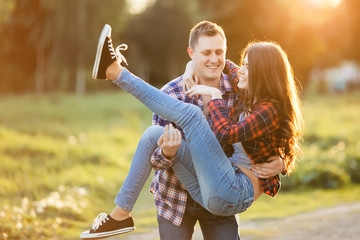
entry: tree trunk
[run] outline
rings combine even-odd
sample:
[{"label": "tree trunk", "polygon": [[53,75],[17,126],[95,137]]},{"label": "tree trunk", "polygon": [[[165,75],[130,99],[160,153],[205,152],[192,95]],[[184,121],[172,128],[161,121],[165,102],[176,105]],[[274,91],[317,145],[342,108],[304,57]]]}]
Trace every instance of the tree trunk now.
[{"label": "tree trunk", "polygon": [[37,94],[42,94],[44,91],[44,87],[45,79],[44,74],[45,76],[45,52],[44,45],[42,44],[38,44],[36,51],[36,62],[35,81],[35,89]]},{"label": "tree trunk", "polygon": [[77,3],[77,47],[78,45],[77,52],[77,59],[76,64],[77,62],[76,75],[76,88],[75,90],[77,95],[80,95],[85,93],[86,89],[86,73],[84,61],[84,49],[85,48],[81,47],[85,40],[86,32],[85,30],[86,26],[86,4],[85,0],[78,0]]}]

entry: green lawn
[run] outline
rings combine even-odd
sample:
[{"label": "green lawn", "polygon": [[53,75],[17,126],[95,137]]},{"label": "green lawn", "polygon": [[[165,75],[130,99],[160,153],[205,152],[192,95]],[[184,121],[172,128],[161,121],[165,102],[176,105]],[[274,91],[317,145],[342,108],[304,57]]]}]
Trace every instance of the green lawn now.
[{"label": "green lawn", "polygon": [[[126,176],[132,156],[141,135],[151,121],[152,113],[122,91],[81,96],[63,95],[41,96],[28,95],[22,96],[2,96],[0,100],[0,239],[77,239],[80,232],[87,229],[99,212],[110,212],[114,206],[113,200]],[[241,219],[267,218],[280,217],[349,201],[360,201],[360,187],[356,183],[360,148],[358,120],[360,116],[359,93],[348,96],[307,97],[304,101],[304,114],[306,125],[303,148],[304,152],[296,170],[292,176],[283,178],[283,190],[275,199],[265,196],[261,197],[248,211],[241,215]],[[141,195],[133,213],[139,231],[144,231],[156,226],[156,210],[147,184]],[[326,190],[322,188],[336,188]]]},{"label": "green lawn", "polygon": [[270,219],[275,218],[280,218],[311,211],[316,209],[333,206],[340,203],[360,202],[360,185],[350,185],[340,189],[311,189],[287,192],[281,192],[274,198],[272,198],[263,194],[248,210],[240,215],[240,220]]}]

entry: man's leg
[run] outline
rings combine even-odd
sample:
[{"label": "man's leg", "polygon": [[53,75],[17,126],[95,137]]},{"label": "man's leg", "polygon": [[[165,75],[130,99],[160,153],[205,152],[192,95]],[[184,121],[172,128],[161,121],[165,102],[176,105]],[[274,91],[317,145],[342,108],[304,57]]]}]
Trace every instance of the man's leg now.
[{"label": "man's leg", "polygon": [[217,216],[212,214],[205,209],[199,205],[196,215],[199,221],[202,232],[205,240],[221,240],[225,239],[230,240],[239,240],[240,238],[238,231],[238,224],[234,215],[230,216]]},{"label": "man's leg", "polygon": [[161,240],[191,240],[194,232],[194,227],[196,223],[197,219],[194,215],[195,211],[194,204],[197,204],[192,199],[188,193],[184,216],[180,226],[177,226],[173,224],[169,221],[158,215],[158,217],[157,215],[158,221],[160,237]]},{"label": "man's leg", "polygon": [[189,216],[190,214],[195,219],[199,221],[200,226],[203,236],[204,240],[224,240],[222,239],[231,240],[239,240],[238,228],[238,224],[234,216],[228,216],[224,217],[215,215],[211,213],[204,208],[192,199],[188,193],[188,199],[186,208]]},{"label": "man's leg", "polygon": [[180,226],[177,226],[173,224],[169,221],[158,215],[157,217],[159,229],[160,239],[163,240],[191,240],[194,230],[195,222],[196,224],[196,219],[190,214],[186,211],[184,217]]}]

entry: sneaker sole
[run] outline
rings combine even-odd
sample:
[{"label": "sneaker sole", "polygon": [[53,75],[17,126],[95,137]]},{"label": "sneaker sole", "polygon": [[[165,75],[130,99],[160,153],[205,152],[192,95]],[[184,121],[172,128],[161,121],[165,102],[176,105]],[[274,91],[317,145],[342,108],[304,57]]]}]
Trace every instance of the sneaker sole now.
[{"label": "sneaker sole", "polygon": [[100,233],[91,233],[90,235],[89,231],[83,232],[80,236],[81,239],[100,239],[110,237],[121,234],[127,233],[135,230],[137,228],[133,227],[128,227],[130,228],[125,228],[108,232]]},{"label": "sneaker sole", "polygon": [[103,28],[99,38],[97,50],[96,56],[93,68],[92,78],[94,79],[98,79],[97,78],[101,56],[104,45],[104,42],[106,37],[110,37],[111,33],[111,29],[110,25],[106,24],[105,25]]}]

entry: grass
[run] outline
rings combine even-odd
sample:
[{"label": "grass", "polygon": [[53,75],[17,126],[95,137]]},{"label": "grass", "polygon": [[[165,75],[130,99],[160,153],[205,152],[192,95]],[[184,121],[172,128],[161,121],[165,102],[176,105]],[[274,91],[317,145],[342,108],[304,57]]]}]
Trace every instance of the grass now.
[{"label": "grass", "polygon": [[[114,206],[113,201],[126,175],[139,138],[151,121],[152,113],[127,94],[118,91],[81,96],[63,95],[36,96],[32,95],[18,96],[2,96],[0,100],[0,239],[78,239],[80,231],[87,230],[96,215],[101,212],[110,212]],[[241,219],[277,218],[349,201],[360,201],[360,186],[353,184],[353,177],[346,168],[353,158],[355,162],[360,153],[359,130],[356,123],[360,117],[359,94],[355,93],[349,96],[338,96],[306,97],[304,101],[304,114],[306,125],[303,148],[304,152],[296,170],[292,176],[283,179],[283,190],[297,190],[288,192],[283,191],[274,199],[263,196],[248,211],[241,215]],[[133,214],[139,231],[146,231],[156,226],[156,210],[148,187],[151,180],[150,178],[136,205]],[[325,183],[333,182],[341,184],[329,186],[336,189],[327,190],[320,188],[327,187],[316,181],[323,178]],[[332,173],[331,178],[324,178],[313,173],[322,172],[324,168]],[[338,175],[344,179],[337,180]]]},{"label": "grass", "polygon": [[[114,207],[113,200],[125,177],[128,170],[133,152],[142,133],[151,121],[152,114],[140,104],[121,92],[114,94],[99,94],[81,97],[60,95],[39,97],[30,95],[19,97],[15,96],[3,97],[0,104],[0,155],[1,162],[0,187],[0,233],[4,233],[10,239],[22,238],[29,239],[47,239],[54,236],[59,239],[77,239],[82,228],[88,228],[96,214],[103,211],[109,211]],[[142,215],[142,211],[133,213]],[[39,232],[32,232],[36,227]],[[140,225],[147,226],[140,221]]]},{"label": "grass", "polygon": [[330,207],[340,203],[351,203],[360,201],[360,185],[350,185],[340,189],[302,189],[298,191],[285,192],[281,192],[274,198],[263,195],[245,212],[240,215],[240,219],[243,221],[249,220],[268,219],[282,218],[314,210],[321,208]]}]

